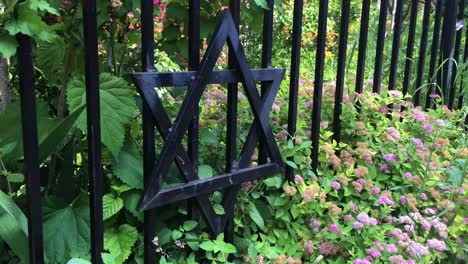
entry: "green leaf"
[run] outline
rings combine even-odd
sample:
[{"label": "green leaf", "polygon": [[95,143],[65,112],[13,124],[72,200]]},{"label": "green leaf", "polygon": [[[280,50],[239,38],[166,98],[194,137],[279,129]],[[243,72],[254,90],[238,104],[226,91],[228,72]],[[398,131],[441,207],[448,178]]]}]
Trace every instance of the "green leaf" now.
[{"label": "green leaf", "polygon": [[44,11],[48,12],[57,16],[60,16],[60,13],[54,8],[46,1],[42,0],[28,0],[28,1],[30,8],[37,11],[37,10]]},{"label": "green leaf", "polygon": [[8,174],[7,177],[8,182],[18,183],[22,183],[24,180],[24,175],[21,173],[11,173],[13,174]]},{"label": "green leaf", "polygon": [[104,264],[116,264],[115,259],[111,254],[107,253],[101,253],[101,257],[103,261]]},{"label": "green leaf", "polygon": [[182,237],[183,235],[183,233],[176,229],[177,230],[173,230],[172,233],[172,239],[175,240],[176,240]]},{"label": "green leaf", "polygon": [[113,194],[107,194],[103,196],[103,219],[105,220],[111,217],[119,212],[123,207],[123,200],[119,197],[114,196]]},{"label": "green leaf", "polygon": [[206,251],[214,251],[215,249],[215,244],[211,241],[206,241],[200,244],[200,248],[201,248]]},{"label": "green leaf", "polygon": [[1,34],[0,37],[0,57],[6,58],[10,58],[11,56],[15,55],[17,46],[18,44],[13,36],[6,34]]},{"label": "green leaf", "polygon": [[276,176],[274,177],[272,177],[264,180],[264,183],[269,187],[271,187],[280,188],[281,186],[282,181],[280,177]]},{"label": "green leaf", "polygon": [[49,210],[50,212],[46,213],[43,219],[44,223],[44,243],[45,253],[49,263],[64,263],[72,257],[71,254],[86,255],[89,250],[90,246],[89,209],[88,207],[79,207],[77,208],[69,206],[56,210]]},{"label": "green leaf", "polygon": [[85,108],[86,107],[82,106],[68,116],[59,123],[50,133],[40,144],[39,149],[39,160],[42,162],[55,151],[56,151],[58,146],[59,146],[70,131]]},{"label": "green leaf", "polygon": [[124,207],[141,222],[143,222],[144,218],[143,217],[143,213],[138,211],[136,208],[140,199],[140,195],[139,192],[135,191],[130,191],[123,194],[122,193],[122,197],[124,201]]},{"label": "green leaf", "polygon": [[8,195],[1,191],[0,192],[0,238],[8,244],[8,245],[15,254],[15,255],[19,257],[22,263],[29,263],[28,233],[27,224],[27,220],[25,216],[21,210]]},{"label": "green leaf", "polygon": [[223,215],[225,214],[225,210],[223,206],[220,204],[214,204],[213,206],[214,210],[217,215]]},{"label": "green leaf", "polygon": [[114,163],[114,172],[117,177],[125,183],[130,186],[142,190],[143,188],[143,161],[142,157],[135,144],[129,143],[127,142],[119,154],[118,157]]},{"label": "green leaf", "polygon": [[268,4],[266,0],[254,0],[257,6],[258,6],[264,9],[269,10]]},{"label": "green leaf", "polygon": [[138,238],[138,232],[136,228],[127,224],[123,224],[117,229],[113,228],[105,230],[104,237],[104,248],[109,251],[111,255],[115,257],[115,263],[122,263],[128,258],[131,253],[133,246]]},{"label": "green leaf", "polygon": [[80,258],[72,258],[74,259],[70,259],[67,263],[68,264],[90,264],[92,263],[88,261]]},{"label": "green leaf", "polygon": [[53,39],[58,36],[52,30],[42,19],[37,12],[29,8],[29,7],[26,3],[17,4],[17,18],[8,20],[8,21],[5,25],[5,30],[11,35],[15,35],[21,33],[32,37],[39,40],[45,41],[49,41]]},{"label": "green leaf", "polygon": [[220,247],[220,251],[224,253],[229,254],[236,253],[237,251],[234,245],[233,245],[229,243],[221,243]]},{"label": "green leaf", "polygon": [[[135,104],[132,90],[128,84],[124,79],[116,77],[108,73],[102,73],[99,78],[100,86],[101,127],[102,139],[103,144],[110,150],[114,157],[117,157],[124,144],[125,131],[125,127],[129,122],[133,115],[135,110]],[[86,103],[85,83],[84,78],[81,76],[69,81],[67,97],[70,111],[74,111]],[[83,112],[78,120],[77,125],[83,132],[86,132],[86,116]]]},{"label": "green leaf", "polygon": [[194,229],[197,225],[198,223],[196,221],[190,220],[185,222],[184,221],[183,228],[185,232],[190,231]]},{"label": "green leaf", "polygon": [[262,216],[260,214],[255,205],[256,204],[250,203],[248,206],[248,213],[251,219],[262,229],[264,229],[265,225],[264,224],[264,220]]},{"label": "green leaf", "polygon": [[61,38],[56,38],[51,41],[43,41],[39,42],[36,51],[37,57],[35,61],[36,65],[41,71],[45,78],[50,82],[57,85],[63,81],[63,63],[65,55],[65,41]]},{"label": "green leaf", "polygon": [[202,164],[201,166],[200,164],[198,171],[198,175],[200,179],[204,179],[212,177],[214,173],[213,172],[213,168],[208,165]]}]

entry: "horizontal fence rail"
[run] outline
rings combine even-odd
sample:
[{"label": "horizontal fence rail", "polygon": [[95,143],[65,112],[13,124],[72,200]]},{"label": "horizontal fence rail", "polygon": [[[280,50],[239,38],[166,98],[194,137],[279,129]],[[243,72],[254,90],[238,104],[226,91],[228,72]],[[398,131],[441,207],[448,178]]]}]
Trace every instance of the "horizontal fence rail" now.
[{"label": "horizontal fence rail", "polygon": [[[224,233],[226,242],[234,242],[234,218],[236,195],[244,182],[265,178],[283,172],[291,182],[294,178],[295,170],[289,166],[284,167],[268,118],[286,70],[273,67],[274,51],[275,0],[266,0],[267,6],[263,13],[261,68],[251,69],[244,52],[241,39],[241,5],[239,0],[230,0],[228,8],[222,13],[218,27],[202,57],[201,16],[200,0],[188,0],[188,71],[173,73],[155,72],[154,4],[152,0],[141,0],[141,72],[132,75],[142,99],[142,110],[144,195],[138,207],[144,211],[143,235],[145,264],[156,263],[157,257],[153,243],[157,214],[154,208],[181,200],[187,200],[188,218],[197,221],[205,221],[213,236]],[[341,7],[333,118],[333,140],[339,143],[341,139],[343,99],[345,89],[350,86],[356,93],[371,92],[378,94],[383,90],[401,90],[402,94],[412,95],[415,106],[433,107],[435,94],[442,96],[443,104],[450,109],[462,109],[467,81],[459,74],[468,57],[467,0],[413,0],[379,1],[363,0],[360,9],[356,69],[346,69],[346,62],[355,55],[348,49],[352,6],[350,0],[342,0]],[[101,255],[104,251],[103,193],[104,185],[101,143],[101,126],[99,80],[98,25],[95,0],[84,0],[82,6],[84,29],[87,124],[91,255],[92,263],[103,263]],[[44,263],[39,152],[33,53],[33,41],[28,35],[17,34],[22,129],[26,183],[30,263]],[[225,174],[206,179],[199,177],[200,99],[207,84],[227,84]],[[317,24],[317,33],[314,48],[314,85],[310,126],[311,150],[311,169],[318,173],[324,86],[324,71],[326,67],[328,0],[307,2],[318,7],[318,20],[306,22]],[[297,112],[308,108],[298,104],[298,97],[301,61],[304,1],[294,0],[293,21],[289,71],[287,127],[288,139],[294,141],[297,131]],[[155,89],[167,86],[186,86],[188,94],[175,121],[170,119]],[[238,93],[243,88],[254,117],[246,140],[241,149],[238,143]],[[173,161],[187,182],[180,186],[161,190],[165,175]],[[216,216],[208,195],[218,190],[224,190],[223,204],[225,216]],[[220,72],[213,69],[225,43],[228,44],[228,69]],[[365,85],[368,61],[375,62],[371,65],[372,85]],[[161,153],[155,153],[156,140],[164,143]],[[258,153],[258,166],[252,166],[251,160],[254,153]],[[377,24],[370,24],[371,14],[378,14]],[[187,133],[187,149],[181,142]],[[370,33],[376,31],[376,39],[369,39]],[[410,8],[408,17],[404,15],[405,7]],[[354,85],[348,77],[355,73]],[[375,50],[371,50],[369,44],[375,41]]]}]

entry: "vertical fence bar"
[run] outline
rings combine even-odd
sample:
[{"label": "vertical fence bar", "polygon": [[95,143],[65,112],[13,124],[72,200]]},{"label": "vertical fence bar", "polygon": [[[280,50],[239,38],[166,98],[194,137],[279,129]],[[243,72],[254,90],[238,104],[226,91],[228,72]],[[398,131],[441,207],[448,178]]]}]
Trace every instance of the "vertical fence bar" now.
[{"label": "vertical fence bar", "polygon": [[[458,68],[460,56],[460,50],[461,42],[463,34],[463,30],[459,29],[456,33],[456,37],[454,51],[454,59],[456,63],[457,61],[457,65],[454,65],[453,70],[451,82],[451,86],[448,105],[449,109],[453,109],[454,101],[455,103],[456,83],[456,79],[458,71]],[[459,0],[458,14],[457,21],[463,21],[464,18],[465,0]]]},{"label": "vertical fence bar", "polygon": [[407,94],[410,88],[410,84],[413,62],[413,53],[416,34],[416,29],[418,12],[418,8],[419,0],[411,0],[411,8],[410,23],[409,27],[407,47],[406,54],[406,59],[404,72],[403,89],[402,88],[403,96]]},{"label": "vertical fence bar", "polygon": [[31,38],[28,35],[18,34],[17,39],[19,45],[18,50],[19,79],[21,111],[22,133],[25,169],[26,183],[27,212],[28,220],[29,258],[31,264],[40,264],[44,263],[43,246],[42,221],[40,182],[38,132],[35,93],[33,59]]},{"label": "vertical fence bar", "polygon": [[[269,9],[264,11],[263,24],[263,30],[262,53],[262,68],[272,68],[272,52],[273,30],[273,22],[274,0],[267,0],[268,7]],[[259,141],[259,164],[265,164],[267,161],[267,150],[262,136]],[[261,88],[261,92],[262,94],[266,93],[266,90],[268,86],[268,82],[263,82]],[[258,134],[261,135],[261,133]]]},{"label": "vertical fence bar", "polygon": [[340,32],[338,59],[338,65],[336,82],[335,101],[334,109],[333,130],[333,139],[338,143],[340,142],[341,134],[341,126],[340,117],[342,110],[342,103],[344,87],[345,68],[347,52],[348,34],[349,23],[350,9],[350,0],[342,0],[341,7]]},{"label": "vertical fence bar", "polygon": [[436,9],[434,17],[433,37],[431,47],[431,57],[429,65],[428,78],[428,89],[426,97],[425,107],[426,109],[431,107],[431,95],[433,92],[434,84],[433,86],[434,80],[434,75],[438,58],[438,52],[440,32],[441,20],[443,5],[443,0],[437,0]]},{"label": "vertical fence bar", "polygon": [[367,48],[367,41],[368,37],[369,21],[370,8],[371,0],[363,0],[362,5],[361,20],[360,31],[359,42],[358,61],[356,79],[356,86],[355,91],[358,93],[362,93],[363,89],[363,86],[365,67]]},{"label": "vertical fence bar", "polygon": [[457,13],[457,0],[446,0],[446,5],[444,13],[444,20],[442,32],[441,52],[442,56],[442,74],[441,83],[438,84],[442,87],[443,100],[445,105],[449,104],[448,103],[448,92],[450,88],[453,60],[453,49],[454,39],[456,31]]},{"label": "vertical fence bar", "polygon": [[314,93],[313,96],[312,123],[311,129],[312,149],[311,155],[312,161],[312,168],[316,173],[318,166],[318,159],[320,135],[320,130],[321,110],[322,100],[323,80],[324,68],[325,52],[327,28],[328,4],[328,0],[320,0],[319,9],[318,34],[317,41],[316,59],[315,68]]},{"label": "vertical fence bar", "polygon": [[[152,0],[141,0],[141,32],[142,54],[142,71],[154,71],[154,34],[153,11],[153,4]],[[142,106],[143,134],[143,156],[144,178],[144,184],[145,192],[151,180],[151,175],[155,159],[155,123],[150,108],[145,101]],[[144,264],[151,264],[156,262],[156,256],[152,241],[155,234],[155,225],[154,225],[156,217],[154,210],[146,210],[144,213],[144,222],[143,226],[144,238]]]},{"label": "vertical fence bar", "polygon": [[376,49],[375,66],[374,70],[373,87],[373,93],[380,93],[381,82],[382,78],[382,69],[384,54],[385,37],[386,31],[386,24],[388,4],[388,0],[381,0],[378,29]]},{"label": "vertical fence bar", "polygon": [[424,73],[426,55],[427,47],[427,41],[429,29],[430,16],[431,8],[431,0],[428,0],[425,2],[424,9],[421,38],[420,44],[419,57],[417,73],[414,98],[414,104],[418,107],[421,103],[421,96],[422,84]]},{"label": "vertical fence bar", "polygon": [[393,37],[392,52],[390,70],[389,85],[388,90],[396,90],[396,84],[398,65],[398,60],[401,41],[401,28],[402,24],[403,12],[404,0],[397,0],[397,3],[395,16],[394,31]]},{"label": "vertical fence bar", "polygon": [[[232,164],[237,157],[237,104],[238,88],[238,84],[228,84],[227,107],[227,127],[226,150],[226,172],[230,172],[232,168]],[[236,29],[239,31],[240,12],[240,1],[236,0],[230,0],[230,8],[234,21],[236,25]],[[235,59],[233,55],[229,55],[228,64],[229,69],[235,69],[236,67]]]},{"label": "vertical fence bar", "polygon": [[[300,67],[300,63],[302,36],[303,2],[303,0],[295,0],[294,3],[293,19],[292,48],[291,53],[290,76],[289,94],[288,107],[288,134],[290,140],[295,135],[296,131],[298,100],[299,81]],[[294,169],[288,165],[286,168],[286,176],[289,181],[293,180],[294,174]]]},{"label": "vertical fence bar", "polygon": [[102,205],[103,187],[101,152],[100,108],[99,79],[97,25],[96,0],[83,0],[83,7],[84,34],[85,42],[85,61],[86,93],[87,115],[87,124],[89,176],[90,209],[91,223],[91,255],[92,263],[97,264],[102,263],[101,254],[103,251],[103,209]]},{"label": "vertical fence bar", "polygon": [[[458,105],[458,109],[460,109],[463,107],[464,99],[464,88],[465,82],[467,82],[468,80],[462,77],[460,85],[459,98]],[[465,63],[468,59],[468,26],[465,26],[466,28],[465,44],[463,60]],[[467,119],[465,120],[468,120],[468,116]],[[467,123],[468,123],[468,122],[464,122]]]},{"label": "vertical fence bar", "polygon": [[[189,7],[188,40],[188,52],[189,68],[191,71],[195,71],[199,70],[200,58],[200,0],[189,0]],[[198,107],[194,111],[193,121],[188,129],[188,152],[193,164],[194,168],[198,173],[199,153],[199,117],[200,111]],[[199,215],[195,200],[194,198],[188,200],[188,208],[189,218],[194,220],[198,219]]]},{"label": "vertical fence bar", "polygon": [[[226,172],[231,172],[233,169],[233,164],[237,157],[237,106],[238,84],[228,84],[227,107],[227,124],[226,147]],[[235,205],[234,202],[228,202],[225,215],[226,216],[225,237],[225,241],[232,243],[234,239],[234,209]],[[240,1],[236,0],[230,0],[229,5],[232,16],[237,30],[239,31],[240,17]],[[236,194],[239,188],[238,186],[233,186],[225,192],[224,200],[236,200],[231,197]],[[235,69],[237,65],[236,64],[235,59],[230,50],[229,52],[228,65],[229,69]]]}]

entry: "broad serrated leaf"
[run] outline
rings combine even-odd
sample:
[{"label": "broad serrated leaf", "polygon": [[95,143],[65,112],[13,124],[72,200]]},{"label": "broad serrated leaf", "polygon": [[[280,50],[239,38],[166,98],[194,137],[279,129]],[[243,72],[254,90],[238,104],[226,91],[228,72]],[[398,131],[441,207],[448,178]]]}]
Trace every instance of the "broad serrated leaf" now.
[{"label": "broad serrated leaf", "polygon": [[111,217],[119,212],[123,207],[123,200],[119,197],[114,196],[113,194],[107,194],[103,196],[103,219],[105,220]]},{"label": "broad serrated leaf", "polygon": [[114,172],[117,177],[125,183],[132,187],[142,190],[143,188],[143,161],[142,157],[135,144],[130,143],[126,143],[122,150],[120,152],[116,161],[114,165]]},{"label": "broad serrated leaf", "polygon": [[127,224],[123,224],[117,229],[113,228],[105,230],[104,237],[104,248],[109,251],[111,255],[115,258],[115,263],[123,263],[128,257],[131,253],[133,246],[137,240],[138,236],[138,232],[136,228]]},{"label": "broad serrated leaf", "polygon": [[124,201],[124,208],[127,210],[141,222],[144,220],[143,213],[137,210],[137,206],[141,196],[140,193],[135,190],[122,194],[122,197]]},{"label": "broad serrated leaf", "polygon": [[267,10],[269,9],[268,4],[266,0],[254,0],[256,4],[257,5],[262,8]]},{"label": "broad serrated leaf", "polygon": [[44,225],[44,243],[45,253],[49,263],[54,264],[60,264],[64,263],[72,257],[71,254],[85,255],[89,251],[90,245],[89,208],[85,207],[78,207],[78,208],[67,206],[67,207],[49,212],[43,217]]},{"label": "broad serrated leaf", "polygon": [[8,195],[1,191],[0,192],[0,236],[1,240],[5,241],[11,249],[20,259],[22,263],[29,263],[28,234],[27,224],[27,220],[25,216],[21,210]]},{"label": "broad serrated leaf", "polygon": [[28,4],[22,3],[17,5],[17,18],[9,20],[5,25],[5,30],[7,30],[10,35],[15,35],[21,33],[32,37],[38,40],[49,41],[57,37],[57,35],[52,30],[42,19],[37,12],[29,8]]},{"label": "broad serrated leaf", "polygon": [[103,261],[104,264],[116,264],[115,259],[111,254],[107,253],[101,253],[101,257]]},{"label": "broad serrated leaf", "polygon": [[0,57],[6,58],[10,58],[11,56],[15,55],[17,46],[18,45],[15,38],[13,36],[6,34],[1,34],[0,37]]},{"label": "broad serrated leaf", "polygon": [[28,1],[30,8],[36,11],[39,11],[37,10],[48,12],[55,15],[59,16],[60,14],[57,10],[50,5],[47,1],[41,0],[28,0]]},{"label": "broad serrated leaf", "polygon": [[[123,146],[125,134],[125,127],[130,120],[135,110],[135,104],[132,91],[127,82],[121,78],[116,77],[108,73],[102,73],[99,78],[100,86],[101,127],[102,141],[105,146],[110,150],[114,157],[118,157],[118,155]],[[74,111],[86,103],[86,99],[85,84],[83,76],[72,79],[69,83],[67,97],[70,111]],[[79,118],[76,125],[84,132],[86,132],[86,116],[84,112]]]},{"label": "broad serrated leaf", "polygon": [[37,56],[35,61],[36,65],[40,70],[45,78],[51,83],[56,85],[61,84],[64,76],[63,73],[63,63],[65,55],[65,41],[61,38],[56,38],[53,40],[48,42],[44,41],[38,42],[36,52]]},{"label": "broad serrated leaf", "polygon": [[213,206],[214,210],[217,215],[223,215],[225,214],[225,210],[223,206],[220,204],[213,204]]},{"label": "broad serrated leaf", "polygon": [[184,231],[190,231],[194,229],[197,225],[198,224],[197,222],[192,220],[187,220],[189,221],[184,222],[183,227]]}]

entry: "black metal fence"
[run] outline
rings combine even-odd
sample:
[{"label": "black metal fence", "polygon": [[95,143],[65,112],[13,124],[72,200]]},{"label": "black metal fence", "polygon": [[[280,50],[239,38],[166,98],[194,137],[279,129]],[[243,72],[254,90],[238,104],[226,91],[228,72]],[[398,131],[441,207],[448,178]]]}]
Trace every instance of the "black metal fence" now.
[{"label": "black metal fence", "polygon": [[[270,9],[264,11],[263,32],[262,69],[250,69],[239,39],[240,0],[229,0],[229,11],[225,11],[202,61],[200,63],[200,0],[189,0],[189,71],[178,73],[159,73],[154,70],[153,1],[141,0],[142,46],[142,72],[134,74],[135,82],[143,99],[144,169],[145,185],[144,196],[139,206],[144,212],[144,231],[145,263],[154,263],[156,258],[152,245],[154,221],[157,216],[151,208],[183,199],[189,199],[189,216],[195,219],[202,215],[207,222],[212,235],[226,231],[226,240],[232,240],[234,203],[240,183],[269,176],[282,171],[283,167],[280,154],[273,136],[268,116],[285,70],[272,68],[273,0],[266,0]],[[466,9],[465,0],[410,1],[396,0],[394,19],[392,43],[386,43],[385,39],[389,14],[389,0],[380,0],[380,6],[377,39],[368,39],[371,0],[363,0],[359,41],[355,91],[359,93],[363,91],[364,74],[368,41],[376,41],[376,52],[373,79],[373,92],[379,93],[382,86],[385,45],[391,45],[392,49],[388,85],[389,90],[396,90],[398,63],[402,34],[408,34],[402,89],[403,94],[414,91],[414,104],[419,105],[425,100],[425,108],[431,107],[431,93],[439,93],[449,108],[461,108],[463,104],[463,93],[467,80],[456,81],[457,68],[455,62],[464,63],[468,55],[468,26],[458,31],[456,25],[462,23]],[[102,263],[101,256],[103,249],[103,225],[102,208],[103,180],[101,158],[101,149],[96,7],[96,0],[83,0],[83,8],[86,55],[86,92],[88,132],[89,183],[91,224],[92,263]],[[28,209],[30,263],[44,263],[43,248],[40,181],[39,174],[38,143],[32,46],[31,39],[25,35],[17,35],[20,72],[20,88]],[[198,162],[198,103],[205,87],[208,83],[228,83],[226,153],[226,174],[200,181],[197,174]],[[318,160],[323,80],[329,0],[320,0],[313,3],[319,6],[318,33],[317,37],[311,135],[312,143],[312,168],[317,170]],[[299,71],[300,67],[303,0],[295,0],[290,75],[288,126],[288,135],[295,135],[298,106]],[[350,0],[342,0],[342,6],[333,126],[334,139],[339,141],[341,105],[345,81],[345,64],[348,46],[348,28],[350,17]],[[244,147],[238,157],[236,142],[237,99],[238,83],[242,83],[255,117]],[[172,86],[188,86],[189,92],[176,119],[172,125],[153,87]],[[165,174],[171,161],[176,162],[187,183],[179,187],[161,190]],[[208,199],[209,192],[226,188],[223,204],[227,213],[221,217],[216,216]],[[213,71],[213,66],[226,40],[229,45],[229,71]],[[424,4],[419,53],[415,59],[416,28],[421,4]],[[408,33],[402,31],[404,3],[411,4]],[[156,162],[155,149],[155,126],[165,144]],[[259,165],[251,168],[249,162],[257,145],[259,149]],[[415,84],[411,85],[412,66],[417,61]],[[186,151],[180,142],[188,130],[188,147]],[[288,166],[285,170],[286,177],[291,179],[295,171]],[[430,47],[428,70],[425,61],[427,52]],[[418,89],[426,80],[429,85],[424,89]],[[432,33],[432,44],[428,45],[428,35]],[[261,83],[261,92],[257,90],[256,83]],[[465,48],[460,46],[465,37]],[[434,73],[438,77],[433,81]]]}]

